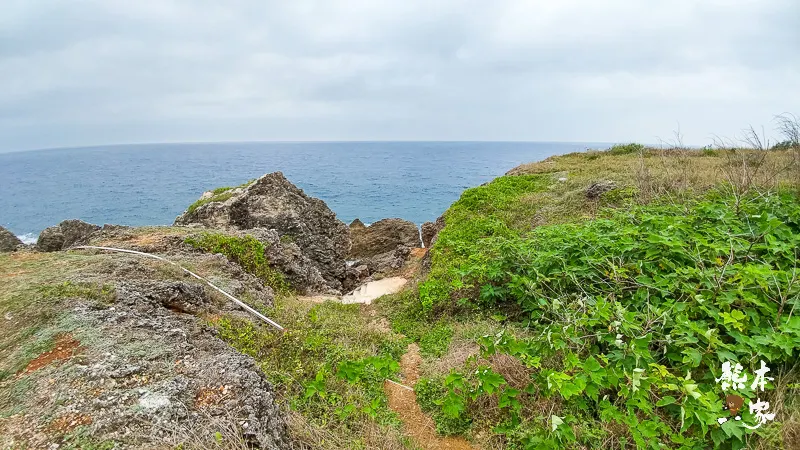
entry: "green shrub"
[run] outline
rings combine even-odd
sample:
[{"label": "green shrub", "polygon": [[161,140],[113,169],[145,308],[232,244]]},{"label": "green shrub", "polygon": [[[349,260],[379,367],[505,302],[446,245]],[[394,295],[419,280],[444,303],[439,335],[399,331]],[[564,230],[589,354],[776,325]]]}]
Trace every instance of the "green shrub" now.
[{"label": "green shrub", "polygon": [[785,150],[799,147],[798,143],[788,140],[780,142],[779,142],[775,144],[771,147],[771,150]]},{"label": "green shrub", "polygon": [[279,295],[290,295],[292,291],[288,283],[280,272],[270,267],[265,255],[265,249],[264,244],[253,237],[248,235],[243,237],[233,236],[217,233],[204,233],[198,236],[190,236],[185,239],[185,243],[204,251],[212,253],[220,253],[241,266],[244,270],[260,279],[269,286]]},{"label": "green shrub", "polygon": [[436,426],[437,433],[441,435],[457,435],[462,434],[468,430],[471,424],[467,415],[460,415],[456,417],[450,416],[444,413],[441,406],[446,401],[448,394],[448,390],[445,386],[445,378],[420,378],[414,387],[416,395],[417,401],[424,413],[430,414]]}]

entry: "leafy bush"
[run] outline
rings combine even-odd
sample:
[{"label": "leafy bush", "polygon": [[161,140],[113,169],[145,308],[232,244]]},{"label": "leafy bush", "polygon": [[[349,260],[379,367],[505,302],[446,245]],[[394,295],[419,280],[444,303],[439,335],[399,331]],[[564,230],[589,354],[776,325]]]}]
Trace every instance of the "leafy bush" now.
[{"label": "leafy bush", "polygon": [[[797,249],[800,244],[800,201],[791,194],[770,194],[737,199],[719,193],[686,205],[650,205],[626,211],[609,211],[606,218],[583,223],[539,227],[528,234],[508,233],[487,237],[471,248],[475,253],[460,260],[452,286],[473,287],[480,292],[473,300],[488,309],[516,307],[534,338],[519,339],[504,333],[480,339],[484,358],[500,353],[516,357],[531,373],[531,384],[523,390],[510,387],[503,377],[482,366],[473,374],[452,373],[445,381],[448,393],[439,406],[442,413],[453,418],[470,418],[476,409],[469,405],[485,397],[496,398],[507,419],[494,431],[505,434],[512,448],[558,448],[575,445],[599,446],[612,428],[621,447],[658,448],[657,441],[674,448],[741,448],[755,434],[734,421],[719,425],[715,419],[726,415],[717,382],[723,361],[741,362],[748,370],[764,359],[774,371],[769,375],[797,377],[792,368],[800,352],[800,318],[795,313],[800,303],[800,285],[797,281]],[[560,405],[547,417],[539,417],[523,406],[537,404],[537,397]],[[742,421],[753,424],[753,414],[743,409]],[[739,392],[752,401],[759,394],[748,389]],[[764,436],[780,424],[772,424],[756,431]]]},{"label": "leafy bush", "polygon": [[448,397],[448,390],[445,384],[445,380],[438,378],[421,378],[415,386],[415,391],[417,398],[417,402],[423,411],[430,414],[436,426],[437,433],[444,435],[455,435],[462,434],[469,429],[471,422],[467,414],[449,415],[443,411],[442,406]]},{"label": "leafy bush", "polygon": [[190,236],[185,239],[185,243],[204,251],[214,253],[221,253],[241,266],[244,270],[260,279],[274,290],[278,295],[287,295],[291,294],[291,288],[281,273],[270,267],[266,258],[264,244],[253,237],[248,235],[243,237],[233,236],[217,233],[204,233],[198,236]]},{"label": "leafy bush", "polygon": [[771,147],[771,150],[784,150],[796,148],[798,147],[798,144],[792,141],[788,140],[784,141],[782,141],[775,144]]}]

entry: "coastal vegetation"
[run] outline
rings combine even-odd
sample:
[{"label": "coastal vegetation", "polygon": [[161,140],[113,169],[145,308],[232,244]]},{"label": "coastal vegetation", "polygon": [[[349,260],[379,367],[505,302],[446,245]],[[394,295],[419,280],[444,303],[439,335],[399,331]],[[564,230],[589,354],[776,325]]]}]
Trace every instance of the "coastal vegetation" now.
[{"label": "coastal vegetation", "polygon": [[[466,434],[493,447],[528,448],[781,448],[800,436],[800,406],[797,395],[800,320],[798,316],[797,247],[800,237],[800,203],[797,196],[798,146],[782,150],[722,149],[711,151],[649,149],[631,144],[605,151],[571,154],[520,167],[486,185],[467,190],[445,214],[446,225],[431,251],[433,267],[416,292],[381,301],[401,329],[433,330],[426,323],[447,323],[458,332],[443,359],[453,363],[444,369],[432,356],[418,394],[424,409],[431,413],[441,433]],[[752,432],[733,421],[720,425],[716,420],[725,415],[722,392],[716,383],[724,361],[740,362],[750,374],[763,359],[771,368],[774,379],[766,393],[745,390],[744,397],[767,399],[781,418]],[[591,199],[584,187],[597,180],[613,180],[614,187]],[[754,423],[752,412],[744,411],[742,421]],[[488,332],[471,340],[478,328]]]}]

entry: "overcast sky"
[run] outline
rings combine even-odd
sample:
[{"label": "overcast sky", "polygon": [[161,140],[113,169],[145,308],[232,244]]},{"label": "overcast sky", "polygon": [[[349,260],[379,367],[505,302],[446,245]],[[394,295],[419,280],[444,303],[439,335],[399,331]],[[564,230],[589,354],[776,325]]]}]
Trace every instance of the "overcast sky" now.
[{"label": "overcast sky", "polygon": [[50,147],[143,142],[285,140],[511,140],[616,142],[668,140],[679,126],[688,144],[706,144],[713,133],[730,136],[749,124],[773,129],[772,116],[788,110],[800,115],[800,3],[796,0],[509,0],[477,1],[423,0],[347,0],[333,1],[277,0],[106,0],[84,1],[0,0],[0,151]]}]

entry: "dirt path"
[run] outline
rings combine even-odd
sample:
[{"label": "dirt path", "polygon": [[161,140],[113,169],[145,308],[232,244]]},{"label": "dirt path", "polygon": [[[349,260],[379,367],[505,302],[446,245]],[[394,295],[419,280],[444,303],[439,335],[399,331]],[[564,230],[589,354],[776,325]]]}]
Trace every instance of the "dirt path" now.
[{"label": "dirt path", "polygon": [[422,361],[417,343],[411,343],[408,347],[400,362],[402,379],[402,385],[387,381],[383,386],[389,400],[389,407],[396,413],[403,423],[404,432],[421,448],[425,450],[472,450],[473,448],[469,442],[462,438],[454,437],[440,437],[436,434],[435,425],[432,419],[422,412],[416,400],[416,395],[412,388],[419,379],[419,367]]}]

